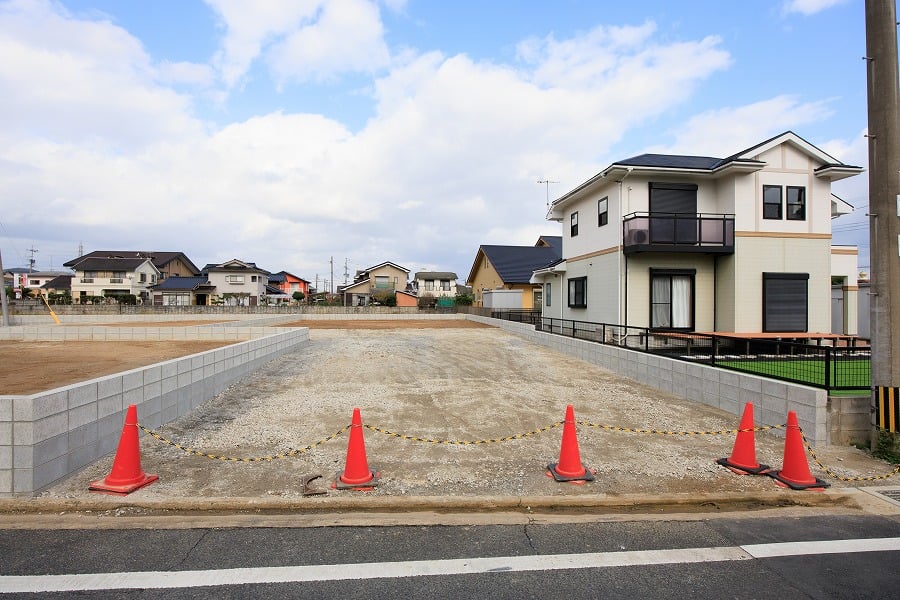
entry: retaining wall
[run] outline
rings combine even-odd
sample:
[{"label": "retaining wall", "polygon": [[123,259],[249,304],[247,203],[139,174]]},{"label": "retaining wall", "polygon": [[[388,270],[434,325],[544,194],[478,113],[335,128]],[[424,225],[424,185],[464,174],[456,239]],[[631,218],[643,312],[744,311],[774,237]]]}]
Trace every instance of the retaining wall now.
[{"label": "retaining wall", "polygon": [[241,340],[228,346],[27,396],[0,396],[0,497],[32,495],[116,449],[121,434],[127,406],[137,404],[140,423],[155,429],[180,417],[266,363],[307,344],[310,340],[307,328],[205,327],[177,328],[137,328],[69,327],[52,328],[48,335],[43,328],[16,327],[38,337],[3,339],[96,340]]},{"label": "retaining wall", "polygon": [[829,434],[836,434],[831,429],[828,396],[825,390],[810,387],[668,358],[609,345],[538,331],[531,325],[473,315],[467,315],[468,319],[495,326],[535,343],[586,361],[637,381],[658,390],[681,396],[693,401],[715,407],[740,417],[746,402],[752,402],[754,407],[754,420],[756,425],[778,425],[786,423],[788,409],[796,412],[800,426],[813,447],[830,443]]}]

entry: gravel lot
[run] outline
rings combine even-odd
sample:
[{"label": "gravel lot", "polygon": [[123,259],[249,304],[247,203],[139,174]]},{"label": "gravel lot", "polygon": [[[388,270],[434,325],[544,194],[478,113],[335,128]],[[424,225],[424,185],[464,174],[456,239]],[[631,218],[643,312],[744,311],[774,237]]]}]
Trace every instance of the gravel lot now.
[{"label": "gravel lot", "polygon": [[[416,437],[450,440],[494,439],[535,430],[562,421],[567,403],[574,405],[576,420],[612,426],[683,431],[735,430],[737,416],[656,391],[589,364],[533,344],[495,328],[460,329],[313,329],[310,346],[273,362],[226,390],[191,414],[158,430],[163,436],[208,453],[241,457],[272,455],[313,444],[349,424],[354,406],[360,408],[364,424]],[[597,471],[597,480],[586,485],[560,484],[545,476],[546,465],[559,459],[562,427],[505,443],[458,445],[424,443],[392,437],[369,429],[364,430],[369,465],[383,474],[372,496],[532,496],[705,493],[777,490],[771,478],[734,475],[713,462],[731,453],[735,436],[666,436],[611,431],[579,425],[578,438],[583,463]],[[160,481],[131,495],[143,499],[226,497],[301,497],[301,476],[321,472],[327,486],[344,467],[348,440],[346,433],[299,456],[268,462],[224,462],[191,455],[146,436],[141,441],[143,469],[160,475]],[[843,476],[866,476],[890,472],[890,466],[854,448],[832,447],[818,451],[821,460]],[[108,474],[113,456],[108,456],[45,492],[44,497],[75,498],[88,496],[87,483]],[[756,433],[757,460],[781,468],[784,440],[775,433]],[[828,479],[836,487],[856,485]],[[814,476],[825,475],[810,461]],[[329,496],[355,493],[329,490]]]}]

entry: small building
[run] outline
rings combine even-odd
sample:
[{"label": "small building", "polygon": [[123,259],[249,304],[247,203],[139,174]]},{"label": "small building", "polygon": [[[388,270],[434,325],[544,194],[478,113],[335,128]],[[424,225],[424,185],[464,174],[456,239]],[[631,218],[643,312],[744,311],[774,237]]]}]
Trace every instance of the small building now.
[{"label": "small building", "polygon": [[344,306],[366,306],[376,302],[382,302],[378,299],[392,295],[396,298],[396,292],[406,292],[409,270],[392,262],[384,262],[357,272],[353,283],[342,288],[341,292]]},{"label": "small building", "polygon": [[484,245],[480,246],[465,284],[472,288],[474,306],[485,306],[483,294],[487,290],[520,290],[521,305],[515,308],[526,310],[539,310],[542,304],[543,285],[531,282],[533,273],[561,259],[562,240],[561,236],[541,236],[534,246],[516,246]]}]

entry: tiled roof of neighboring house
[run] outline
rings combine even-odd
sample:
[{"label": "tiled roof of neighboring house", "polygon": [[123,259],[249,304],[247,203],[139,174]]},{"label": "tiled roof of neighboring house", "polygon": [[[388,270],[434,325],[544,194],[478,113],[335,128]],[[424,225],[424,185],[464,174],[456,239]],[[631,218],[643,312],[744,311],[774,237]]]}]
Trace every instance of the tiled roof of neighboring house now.
[{"label": "tiled roof of neighboring house", "polygon": [[189,277],[169,277],[151,288],[154,290],[168,290],[172,291],[179,290],[193,290],[210,285],[206,276],[193,276]]},{"label": "tiled roof of neighboring house", "polygon": [[98,250],[76,258],[67,262],[62,266],[73,267],[84,260],[91,258],[149,258],[154,265],[159,269],[163,268],[172,261],[179,258],[196,272],[200,272],[191,260],[182,252],[142,251]]},{"label": "tiled roof of neighboring house", "polygon": [[301,277],[295,275],[289,272],[283,270],[276,273],[273,273],[268,276],[269,282],[281,282],[286,281],[287,277],[291,277],[297,280],[302,281],[309,283],[309,281]]},{"label": "tiled roof of neighboring house", "polygon": [[71,289],[71,282],[74,276],[70,275],[60,275],[43,284],[40,289]]},{"label": "tiled roof of neighboring house", "polygon": [[709,170],[714,168],[722,162],[722,159],[713,157],[672,155],[658,154],[643,154],[626,159],[618,161],[614,164],[626,166],[638,166],[672,168],[687,169],[702,169]]},{"label": "tiled roof of neighboring house", "polygon": [[505,284],[529,283],[533,272],[561,258],[561,248],[549,247],[483,245],[479,248],[486,256]]},{"label": "tiled roof of neighboring house", "polygon": [[146,258],[87,258],[75,264],[75,268],[79,271],[133,271],[149,260]]},{"label": "tiled roof of neighboring house", "polygon": [[254,271],[268,275],[269,272],[259,267],[253,262],[241,261],[237,259],[232,259],[232,260],[217,264],[211,263],[205,265],[201,271],[201,273],[228,271]]},{"label": "tiled roof of neighboring house", "polygon": [[265,294],[272,296],[289,296],[279,288],[271,285],[265,285]]},{"label": "tiled roof of neighboring house", "polygon": [[431,272],[424,271],[415,273],[414,279],[420,280],[418,279],[426,280],[424,279],[433,280],[454,280],[458,278],[456,273],[450,272]]}]

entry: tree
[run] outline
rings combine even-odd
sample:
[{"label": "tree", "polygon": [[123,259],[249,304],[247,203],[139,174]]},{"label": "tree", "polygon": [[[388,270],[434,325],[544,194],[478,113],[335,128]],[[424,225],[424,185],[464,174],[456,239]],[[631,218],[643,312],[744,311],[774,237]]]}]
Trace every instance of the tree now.
[{"label": "tree", "polygon": [[468,306],[472,305],[474,300],[472,294],[458,294],[455,298],[457,305]]},{"label": "tree", "polygon": [[297,291],[293,292],[292,297],[299,305],[305,297],[304,293],[300,291]]}]

